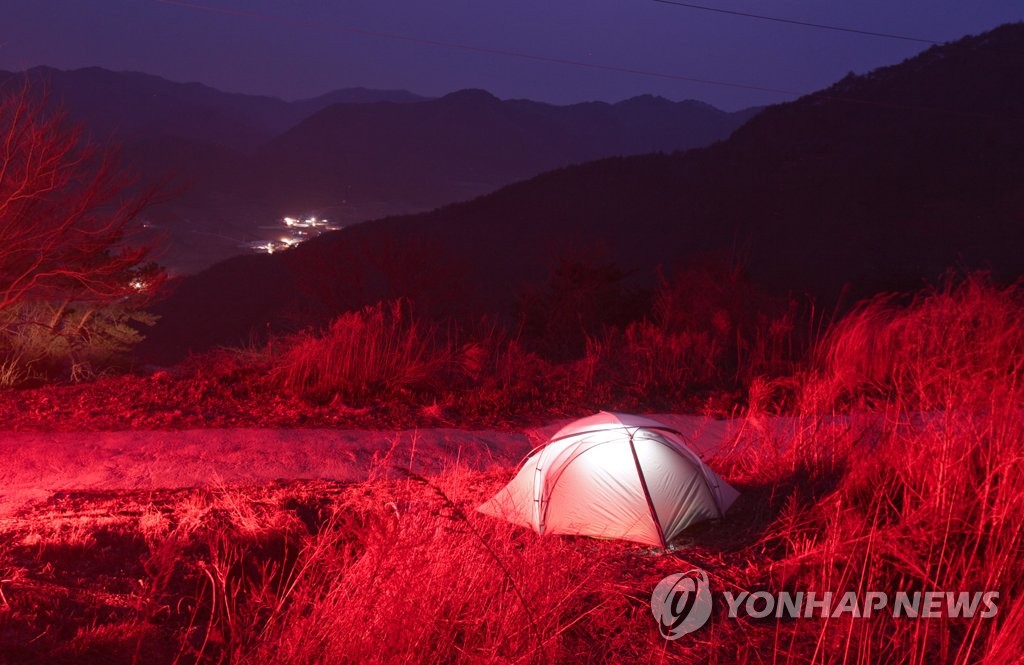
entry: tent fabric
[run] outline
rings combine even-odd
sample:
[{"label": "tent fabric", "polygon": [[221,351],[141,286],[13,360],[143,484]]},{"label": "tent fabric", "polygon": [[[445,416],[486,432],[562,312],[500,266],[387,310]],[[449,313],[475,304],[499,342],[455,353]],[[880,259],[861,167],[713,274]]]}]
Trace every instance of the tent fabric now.
[{"label": "tent fabric", "polygon": [[739,493],[721,479],[686,446],[680,433],[653,419],[634,415],[603,412],[576,421],[559,430],[544,446],[534,451],[506,487],[478,508],[481,512],[530,528],[541,534],[565,534],[624,539],[663,547],[687,527],[703,520],[721,518]]}]

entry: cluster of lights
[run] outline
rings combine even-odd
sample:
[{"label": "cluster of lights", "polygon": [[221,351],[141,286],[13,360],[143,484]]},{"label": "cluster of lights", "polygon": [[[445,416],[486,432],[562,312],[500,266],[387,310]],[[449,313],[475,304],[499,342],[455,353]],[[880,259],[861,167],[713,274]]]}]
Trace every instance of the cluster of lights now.
[{"label": "cluster of lights", "polygon": [[324,219],[318,220],[312,217],[302,220],[290,217],[284,217],[282,220],[286,227],[304,229],[314,229],[318,228],[328,230],[330,226],[328,220]]},{"label": "cluster of lights", "polygon": [[319,219],[312,217],[302,219],[286,216],[281,220],[287,231],[287,235],[282,236],[275,240],[259,241],[249,245],[254,251],[271,254],[294,247],[309,239],[328,231],[337,230],[342,227],[333,226],[325,219]]}]

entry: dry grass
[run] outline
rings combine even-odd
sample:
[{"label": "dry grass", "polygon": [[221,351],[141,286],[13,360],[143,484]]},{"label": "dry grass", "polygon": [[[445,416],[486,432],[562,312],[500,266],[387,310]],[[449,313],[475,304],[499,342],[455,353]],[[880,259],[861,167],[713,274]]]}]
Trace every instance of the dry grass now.
[{"label": "dry grass", "polygon": [[339,316],[321,336],[305,335],[293,341],[276,372],[281,388],[317,400],[326,400],[336,396],[346,400],[373,398],[393,398],[403,392],[421,390],[437,386],[438,375],[450,363],[450,354],[446,346],[438,343],[436,331],[415,321],[405,300],[383,303]]},{"label": "dry grass", "polygon": [[[473,508],[507,479],[511,470],[476,474],[456,467],[429,479],[382,474],[349,487],[325,483],[143,495],[67,495],[3,525],[0,543],[0,652],[13,662],[180,662],[299,663],[370,662],[528,663],[539,662],[1012,663],[1024,652],[1024,525],[1024,392],[1024,303],[1019,289],[1000,290],[973,279],[920,295],[906,305],[884,298],[864,305],[825,336],[809,367],[787,379],[754,381],[742,431],[712,464],[744,492],[724,523],[697,526],[673,554],[613,541],[545,537],[475,513]],[[663,642],[649,613],[648,596],[659,578],[697,565],[708,571],[715,590],[916,591],[999,591],[999,615],[994,619],[896,619],[880,613],[869,619],[733,620],[719,607],[709,626],[677,642]],[[467,351],[463,363],[483,368],[488,354]],[[786,409],[788,430],[769,418]]]},{"label": "dry grass", "polygon": [[[322,484],[212,492],[177,492],[156,497],[121,495],[68,495],[6,527],[17,543],[2,553],[6,582],[0,585],[10,605],[0,616],[0,651],[20,662],[164,662],[317,663],[356,662],[550,662],[586,659],[600,643],[627,661],[657,653],[664,647],[649,621],[645,589],[670,570],[672,564],[623,543],[533,537],[531,533],[473,512],[475,505],[504,480],[503,474],[478,474],[455,468],[435,479],[379,480],[347,487]],[[93,524],[92,535],[66,531],[64,524]],[[49,524],[46,536],[32,540],[21,535]]]},{"label": "dry grass", "polygon": [[[408,300],[384,302],[339,316],[324,331],[310,331],[270,345],[284,351],[271,360],[270,386],[275,390],[319,404],[333,402],[356,406],[402,403],[417,408],[438,403],[457,414],[472,417],[488,407],[493,414],[526,413],[540,408],[568,413],[595,408],[629,410],[641,404],[662,409],[692,407],[700,396],[737,394],[755,377],[791,372],[806,341],[797,334],[795,303],[766,298],[743,280],[738,272],[690,271],[660,285],[649,313],[643,317],[640,306],[622,293],[612,276],[582,268],[568,273],[556,296],[531,301],[528,318],[514,334],[492,321],[467,326],[465,321],[450,322],[446,328],[417,319]],[[605,294],[600,284],[612,290]]]},{"label": "dry grass", "polygon": [[[998,590],[1002,604],[998,621],[885,619],[825,623],[818,631],[804,624],[780,628],[779,638],[813,662],[1014,662],[1024,650],[1020,572],[1024,567],[1024,534],[1019,517],[1024,514],[1024,390],[1024,302],[1020,288],[997,289],[978,276],[919,295],[906,307],[887,297],[871,301],[839,323],[823,340],[815,366],[775,392],[763,385],[747,416],[752,424],[762,420],[773,396],[790,393],[782,402],[793,404],[794,434],[781,443],[752,425],[752,441],[735,452],[747,472],[787,494],[783,509],[762,540],[775,560],[760,573],[762,583],[773,589],[920,591]],[[786,475],[802,484],[786,490]],[[833,419],[838,412],[852,417]]]}]

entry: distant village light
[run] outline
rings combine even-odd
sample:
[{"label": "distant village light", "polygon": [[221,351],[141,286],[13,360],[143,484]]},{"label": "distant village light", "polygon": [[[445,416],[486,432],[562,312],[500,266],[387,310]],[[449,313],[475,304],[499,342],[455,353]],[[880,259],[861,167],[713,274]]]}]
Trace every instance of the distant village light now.
[{"label": "distant village light", "polygon": [[306,240],[316,237],[325,232],[338,230],[343,227],[331,225],[327,219],[318,219],[312,216],[302,219],[289,216],[281,217],[281,222],[287,230],[287,235],[282,235],[278,239],[248,243],[247,247],[256,251],[272,254],[276,251],[282,250],[297,246]]}]

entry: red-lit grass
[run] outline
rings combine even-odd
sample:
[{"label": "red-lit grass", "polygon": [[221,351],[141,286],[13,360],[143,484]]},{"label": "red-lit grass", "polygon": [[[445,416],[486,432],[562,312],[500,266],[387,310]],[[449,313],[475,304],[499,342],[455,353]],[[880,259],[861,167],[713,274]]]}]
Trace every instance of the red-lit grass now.
[{"label": "red-lit grass", "polygon": [[390,303],[382,303],[339,316],[322,335],[305,334],[292,341],[291,347],[286,351],[276,372],[281,388],[314,399],[323,400],[336,396],[346,399],[392,398],[404,391],[414,391],[436,386],[440,379],[439,374],[449,363],[449,350],[438,342],[436,331],[415,321],[410,314],[408,302],[397,301]]},{"label": "red-lit grass", "polygon": [[278,488],[137,495],[73,496],[34,515],[55,525],[87,520],[101,510],[112,514],[102,526],[133,549],[97,548],[89,552],[87,566],[67,551],[59,532],[28,541],[21,535],[33,523],[26,517],[5,532],[12,537],[0,560],[7,609],[0,613],[0,651],[25,662],[238,662],[242,663],[453,662],[680,661],[680,654],[668,652],[652,625],[646,600],[649,587],[681,562],[629,544],[585,539],[537,538],[532,532],[477,514],[473,507],[504,481],[504,473],[485,474],[454,468],[436,478],[379,479],[350,487],[300,483]]},{"label": "red-lit grass", "polygon": [[[0,543],[0,586],[9,608],[0,614],[0,638],[18,641],[22,661],[187,662],[296,663],[319,662],[723,662],[850,663],[1017,662],[1024,651],[1024,520],[1024,392],[1024,305],[1020,288],[998,289],[975,276],[919,295],[906,303],[886,297],[865,304],[825,334],[805,368],[786,378],[754,381],[740,434],[711,463],[744,493],[723,523],[700,526],[687,534],[678,551],[664,555],[630,543],[547,537],[477,514],[472,509],[511,476],[513,469],[481,473],[454,467],[432,478],[406,477],[385,463],[368,482],[344,487],[324,483],[139,497],[111,494],[99,508],[85,500],[68,516],[60,501],[7,527]],[[870,619],[732,620],[720,605],[709,626],[672,644],[659,638],[647,604],[651,590],[662,576],[695,566],[707,569],[715,590],[866,591],[998,591],[999,615],[993,619],[898,619],[880,613]],[[454,355],[466,376],[506,376],[492,385],[498,394],[526,378],[503,366],[504,343],[479,342]]]},{"label": "red-lit grass", "polygon": [[481,495],[481,477],[453,471],[438,480],[445,488],[395,483],[367,509],[373,519],[359,535],[358,552],[349,558],[336,556],[348,534],[340,530],[329,530],[314,546],[285,610],[271,623],[265,640],[254,656],[256,662],[307,662],[340,658],[363,662],[452,662],[553,661],[566,654],[567,631],[601,607],[587,603],[615,578],[605,558],[589,555],[598,548],[557,540],[542,540],[506,524],[478,516],[472,509]]},{"label": "red-lit grass", "polygon": [[[777,311],[746,296],[742,285],[727,283],[725,288],[709,289],[706,280],[684,286],[663,285],[650,316],[621,327],[608,327],[588,337],[581,357],[545,357],[522,331],[513,332],[494,322],[449,322],[446,326],[419,319],[408,301],[386,302],[342,315],[323,330],[312,330],[257,346],[210,351],[173,368],[148,374],[105,377],[89,384],[6,391],[0,403],[0,420],[10,429],[79,430],[142,428],[345,426],[382,428],[449,425],[498,427],[532,425],[600,409],[682,411],[703,410],[708,404],[722,414],[741,400],[754,376],[775,377],[793,368],[798,350],[792,309]],[[17,367],[0,367],[0,391],[5,377],[18,382]],[[554,338],[546,346],[559,346]]]},{"label": "red-lit grass", "polygon": [[747,473],[784,491],[787,474],[799,483],[790,489],[778,520],[767,530],[762,543],[776,561],[759,572],[760,582],[770,588],[871,591],[999,591],[1001,612],[997,620],[908,620],[882,616],[869,620],[780,625],[779,639],[814,662],[980,662],[1014,662],[1024,650],[1024,623],[1020,598],[1024,590],[1024,534],[1020,517],[1024,514],[1024,390],[1024,300],[1018,287],[1000,290],[977,276],[923,293],[904,307],[891,298],[874,299],[844,319],[823,339],[815,365],[780,390],[793,400],[793,429],[782,442],[755,425],[767,415],[755,399],[748,414],[751,440],[734,452]]}]

